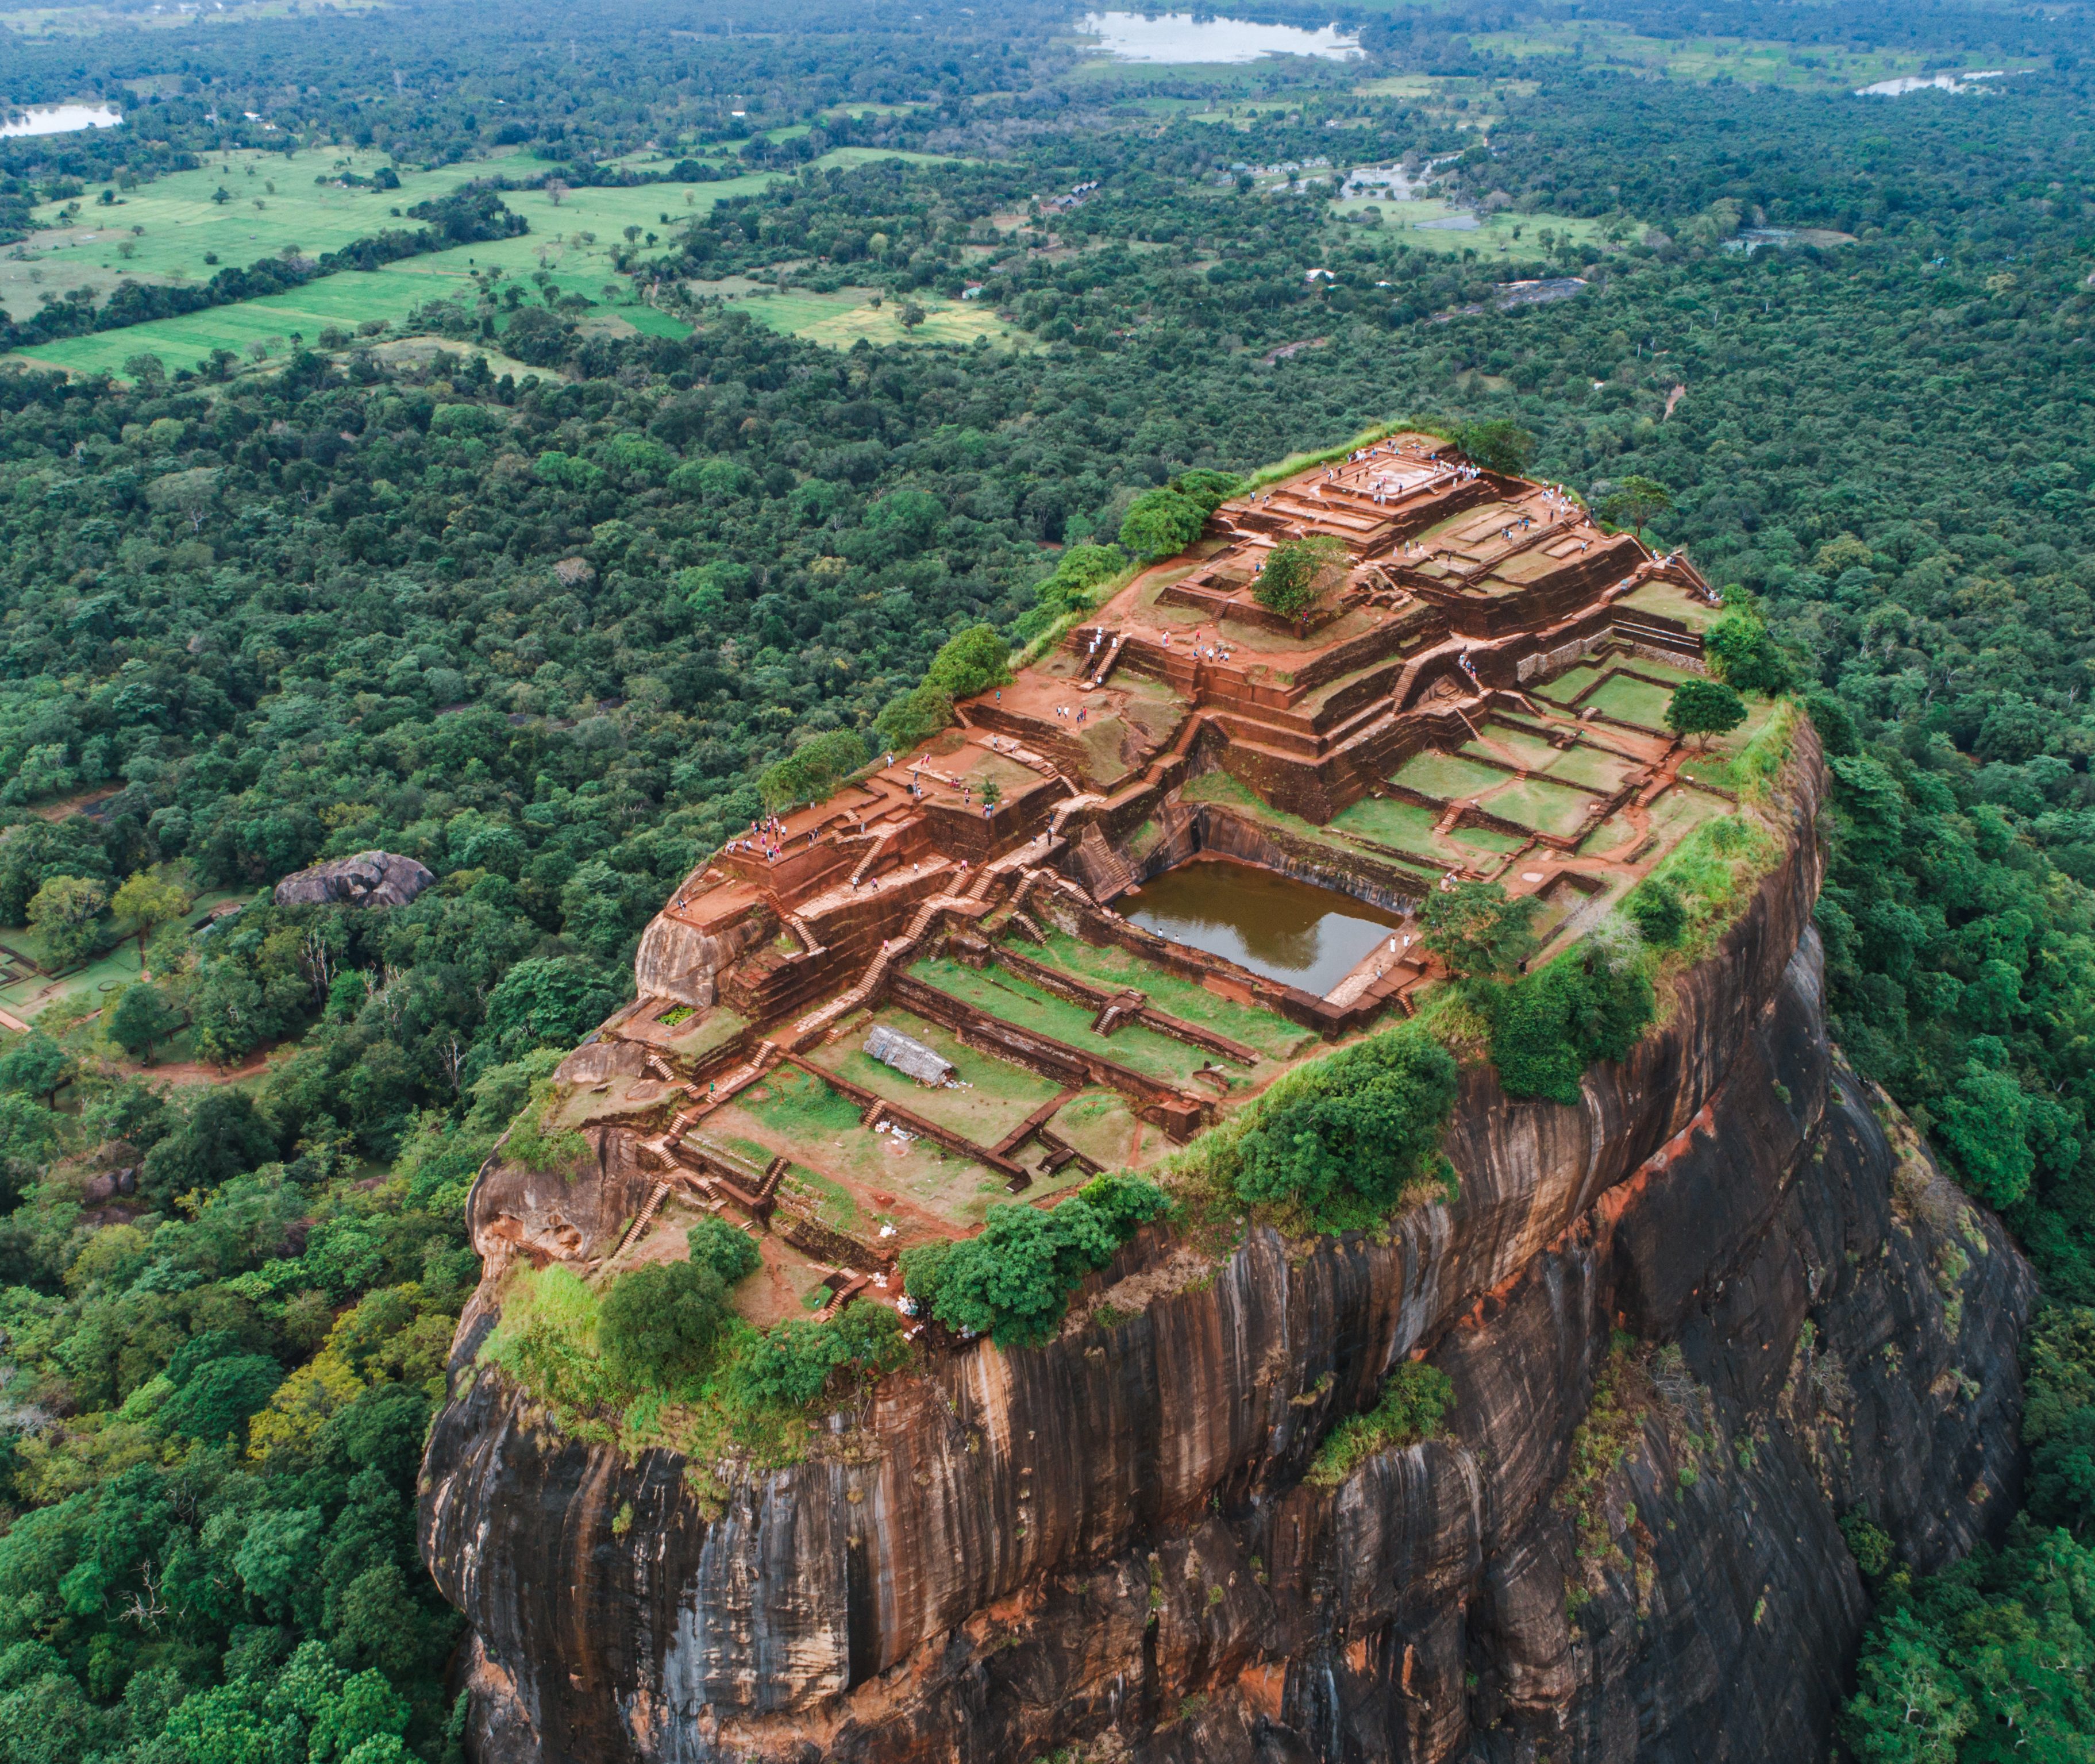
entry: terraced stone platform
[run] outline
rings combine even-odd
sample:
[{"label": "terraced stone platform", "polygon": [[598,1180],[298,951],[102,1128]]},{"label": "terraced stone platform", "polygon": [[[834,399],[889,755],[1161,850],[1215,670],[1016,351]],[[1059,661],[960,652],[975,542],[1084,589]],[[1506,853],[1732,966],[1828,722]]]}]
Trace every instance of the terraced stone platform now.
[{"label": "terraced stone platform", "polygon": [[[562,1068],[563,1109],[606,1158],[650,1172],[651,1211],[629,1225],[607,1265],[652,1257],[664,1232],[699,1210],[734,1219],[758,1236],[768,1271],[744,1298],[760,1322],[884,1285],[901,1248],[978,1230],[989,1205],[1015,1198],[1048,1206],[1101,1168],[1143,1168],[1260,1093],[1298,1061],[1412,1005],[1439,975],[1416,939],[1414,910],[1428,891],[1473,877],[1539,897],[1553,947],[1579,934],[1694,828],[1730,809],[1724,769],[1754,724],[1704,754],[1682,749],[1662,722],[1673,688],[1698,673],[1716,599],[1689,562],[1603,530],[1561,490],[1483,471],[1429,435],[1397,433],[1348,459],[1222,504],[1194,548],[1141,570],[1015,680],[957,706],[957,725],[714,853],[681,884],[641,942],[637,1000]],[[1148,881],[1198,858],[1260,865],[1389,928],[1320,994],[1144,928],[1128,917]],[[1320,533],[1343,542],[1345,580],[1304,621],[1278,620],[1256,603],[1257,570],[1274,545]],[[947,1083],[925,1086],[868,1052],[876,1026],[899,1030],[951,1064]]]}]

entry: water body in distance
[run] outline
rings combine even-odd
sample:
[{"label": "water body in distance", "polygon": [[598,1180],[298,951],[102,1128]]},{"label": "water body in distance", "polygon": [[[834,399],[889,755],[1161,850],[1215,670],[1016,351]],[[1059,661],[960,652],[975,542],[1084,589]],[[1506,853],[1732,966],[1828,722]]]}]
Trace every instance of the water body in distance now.
[{"label": "water body in distance", "polygon": [[1920,91],[1936,89],[1957,93],[1980,89],[1971,82],[2005,79],[2006,70],[1989,70],[1958,73],[1940,72],[1928,76],[1911,76],[1892,78],[1856,89],[1855,96],[1901,97]]},{"label": "water body in distance", "polygon": [[70,104],[15,111],[0,104],[0,137],[49,135],[120,125],[124,120],[120,111],[108,107]]},{"label": "water body in distance", "polygon": [[1230,960],[1273,980],[1322,996],[1328,992],[1394,930],[1400,946],[1405,919],[1366,902],[1257,867],[1223,859],[1200,859],[1166,872],[1114,904],[1117,910],[1141,929]]},{"label": "water body in distance", "polygon": [[1108,54],[1130,61],[1172,64],[1252,62],[1270,54],[1295,54],[1339,59],[1360,53],[1357,41],[1328,25],[1315,30],[1217,17],[1171,13],[1152,16],[1126,12],[1087,15],[1078,28],[1086,35],[1098,37]]}]

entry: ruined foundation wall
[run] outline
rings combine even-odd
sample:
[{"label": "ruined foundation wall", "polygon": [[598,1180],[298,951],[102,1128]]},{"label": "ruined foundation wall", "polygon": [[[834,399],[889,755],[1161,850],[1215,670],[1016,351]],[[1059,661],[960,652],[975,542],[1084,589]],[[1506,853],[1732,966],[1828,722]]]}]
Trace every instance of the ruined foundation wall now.
[{"label": "ruined foundation wall", "polygon": [[[1387,1235],[1291,1244],[1257,1229],[1212,1265],[1163,1230],[1144,1232],[1092,1286],[1133,1318],[1010,1355],[980,1344],[884,1387],[847,1450],[772,1474],[733,1473],[710,1519],[673,1454],[632,1461],[557,1437],[523,1395],[470,1362],[494,1314],[490,1287],[467,1314],[425,1467],[421,1535],[438,1583],[472,1620],[476,1752],[486,1761],[843,1759],[991,1764],[1095,1738],[1139,1761],[1366,1760],[1700,1759],[1822,1757],[1866,1605],[1836,1520],[1860,1505],[1925,1569],[1967,1548],[2013,1507],[2018,1335],[2033,1283],[2013,1246],[1884,1122],[1825,1038],[1819,951],[1808,918],[1818,884],[1815,755],[1790,778],[1791,853],[1625,1065],[1591,1071],[1578,1107],[1507,1100],[1488,1067],[1467,1071],[1446,1145],[1461,1178],[1459,1200],[1410,1213]],[[1373,1457],[1335,1488],[1304,1481],[1319,1441],[1407,1355],[1444,1368],[1457,1392],[1446,1438]],[[1571,1477],[1569,1447],[1619,1330],[1662,1377],[1623,1463],[1588,1484]]]}]

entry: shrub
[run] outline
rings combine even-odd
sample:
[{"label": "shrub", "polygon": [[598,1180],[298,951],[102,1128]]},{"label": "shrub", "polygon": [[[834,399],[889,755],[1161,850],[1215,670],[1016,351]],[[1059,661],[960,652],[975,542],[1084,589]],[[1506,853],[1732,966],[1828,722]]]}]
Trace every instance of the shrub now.
[{"label": "shrub", "polygon": [[1137,496],[1125,514],[1118,536],[1119,544],[1136,558],[1146,561],[1174,555],[1197,541],[1205,525],[1208,511],[1199,502],[1176,490],[1160,487]]},{"label": "shrub", "polygon": [[891,699],[874,719],[874,729],[888,751],[905,751],[939,732],[953,721],[953,703],[1012,681],[1008,646],[993,626],[984,624],[973,626],[949,639],[936,653],[921,684]]},{"label": "shrub", "polygon": [[1579,1080],[1589,1063],[1624,1059],[1655,1013],[1655,1001],[1650,982],[1634,956],[1593,939],[1562,958],[1499,992],[1490,1004],[1492,1056],[1504,1088],[1512,1097],[1542,1096],[1570,1105],[1579,1101]]},{"label": "shrub", "polygon": [[825,1322],[786,1322],[745,1348],[735,1363],[731,1379],[736,1392],[744,1401],[801,1408],[815,1403],[830,1388],[834,1378],[847,1369],[862,1378],[876,1378],[904,1363],[909,1352],[899,1315],[885,1304],[859,1298],[846,1307],[835,1319]]},{"label": "shrub", "polygon": [[1446,1373],[1419,1361],[1407,1361],[1389,1376],[1375,1408],[1340,1422],[1326,1436],[1305,1479],[1316,1486],[1336,1486],[1370,1457],[1441,1435],[1444,1417],[1454,1398],[1453,1383]]},{"label": "shrub", "polygon": [[1274,1085],[1257,1122],[1238,1146],[1235,1191],[1244,1200],[1291,1202],[1304,1207],[1322,1229],[1344,1229],[1368,1223],[1395,1205],[1409,1184],[1446,1171],[1437,1144],[1456,1095],[1458,1069],[1453,1058],[1423,1030],[1407,1024],[1298,1069]]},{"label": "shrub", "polygon": [[982,1233],[965,1242],[920,1246],[904,1253],[900,1261],[908,1290],[942,1324],[965,1333],[988,1334],[999,1347],[1037,1345],[1050,1339],[1065,1312],[1069,1293],[1086,1274],[1104,1265],[1142,1218],[1154,1216],[1169,1204],[1160,1190],[1140,1178],[1100,1178],[1050,1211],[1010,1204],[991,1206]]},{"label": "shrub", "polygon": [[958,634],[941,647],[927,670],[924,682],[956,701],[1011,682],[1008,647],[1003,637],[989,624],[978,624]]},{"label": "shrub", "polygon": [[1873,1582],[1887,1572],[1896,1559],[1894,1542],[1884,1531],[1872,1522],[1861,1509],[1853,1509],[1839,1518],[1839,1527],[1861,1573]]},{"label": "shrub", "polygon": [[1342,542],[1326,534],[1277,545],[1269,553],[1255,584],[1254,593],[1261,605],[1283,617],[1299,620],[1309,612],[1342,573],[1349,556]]},{"label": "shrub", "polygon": [[766,807],[775,811],[799,803],[820,799],[830,795],[842,779],[866,763],[868,756],[864,740],[853,730],[838,730],[819,734],[799,743],[791,756],[765,769],[760,777],[759,789]]},{"label": "shrub", "polygon": [[1696,738],[1698,747],[1706,747],[1710,735],[1727,732],[1745,721],[1746,706],[1731,686],[1714,682],[1688,679],[1676,688],[1665,714],[1666,725],[1678,736]]},{"label": "shrub", "polygon": [[1790,664],[1765,624],[1750,611],[1738,611],[1720,618],[1705,634],[1705,649],[1723,682],[1736,688],[1773,695],[1788,690],[1794,677]]},{"label": "shrub", "polygon": [[725,1287],[732,1287],[754,1273],[761,1264],[761,1252],[751,1235],[716,1217],[708,1217],[690,1228],[686,1234],[690,1261],[714,1270]]},{"label": "shrub", "polygon": [[708,1367],[725,1318],[723,1281],[713,1267],[694,1261],[638,1267],[619,1277],[602,1299],[596,1342],[607,1370],[624,1383],[634,1387],[669,1389],[702,1374]]},{"label": "shrub", "polygon": [[1656,947],[1670,947],[1679,941],[1686,928],[1687,912],[1677,893],[1664,879],[1651,875],[1638,884],[1624,899],[1622,908],[1624,917],[1635,925],[1645,941]]},{"label": "shrub", "polygon": [[2006,1049],[1998,1037],[1974,1036],[1962,1073],[1934,1106],[1936,1127],[1968,1189],[1988,1204],[1999,1209],[2010,1205],[2027,1194],[2035,1169],[2035,1157],[2027,1142],[2031,1101],[2009,1064]]},{"label": "shrub", "polygon": [[1517,476],[1524,471],[1537,446],[1534,435],[1510,421],[1501,419],[1461,425],[1456,429],[1453,439],[1461,451],[1478,465],[1502,474]]},{"label": "shrub", "polygon": [[1199,506],[1205,515],[1212,515],[1221,504],[1239,492],[1244,481],[1235,475],[1206,468],[1194,468],[1181,474],[1172,481],[1171,488]]},{"label": "shrub", "polygon": [[1053,573],[1037,586],[1035,593],[1038,606],[1057,616],[1069,612],[1086,610],[1095,603],[1091,590],[1127,568],[1128,556],[1117,544],[1082,543],[1069,547],[1061,556]]},{"label": "shrub", "polygon": [[947,726],[953,719],[952,698],[938,687],[926,682],[891,699],[874,719],[874,728],[887,750],[899,752],[911,749]]},{"label": "shrub", "polygon": [[1501,978],[1516,972],[1537,947],[1532,922],[1540,906],[1535,896],[1512,899],[1497,882],[1465,882],[1448,890],[1435,890],[1428,895],[1421,910],[1422,943],[1464,978]]}]

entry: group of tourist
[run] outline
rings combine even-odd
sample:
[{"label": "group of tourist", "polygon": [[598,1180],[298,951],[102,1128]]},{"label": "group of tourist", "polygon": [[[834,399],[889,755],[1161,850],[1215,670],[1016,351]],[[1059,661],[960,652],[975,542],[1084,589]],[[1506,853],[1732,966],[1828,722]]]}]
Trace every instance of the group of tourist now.
[{"label": "group of tourist", "polygon": [[[751,820],[747,834],[729,841],[727,849],[732,852],[752,852],[764,857],[767,861],[776,862],[783,854],[783,843],[786,835],[784,820],[774,815],[767,815],[760,820]],[[811,845],[814,842],[815,834],[812,830],[808,836]]]}]

